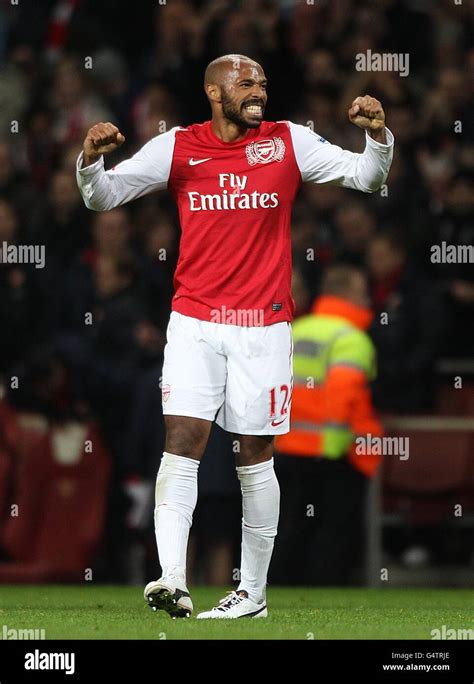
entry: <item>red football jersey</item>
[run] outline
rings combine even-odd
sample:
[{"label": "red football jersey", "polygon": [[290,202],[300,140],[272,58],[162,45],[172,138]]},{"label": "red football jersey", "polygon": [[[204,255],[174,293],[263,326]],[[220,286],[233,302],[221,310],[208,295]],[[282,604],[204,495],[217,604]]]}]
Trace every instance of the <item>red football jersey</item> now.
[{"label": "red football jersey", "polygon": [[286,124],[265,122],[257,129],[249,129],[243,139],[233,143],[225,143],[214,134],[210,123],[195,125],[177,132],[169,183],[169,188],[178,205],[182,232],[179,259],[175,275],[175,295],[172,308],[183,314],[210,321],[213,309],[222,310],[222,322],[232,319],[232,311],[247,310],[254,312],[252,319],[266,325],[280,321],[291,321],[294,307],[290,292],[291,262],[290,222],[292,205],[301,181],[292,146],[289,128]]},{"label": "red football jersey", "polygon": [[81,168],[82,154],[78,160],[78,183],[87,206],[96,210],[109,209],[155,190],[168,188],[177,203],[182,230],[172,309],[183,314],[203,320],[242,325],[267,325],[292,319],[294,304],[291,295],[291,209],[301,182],[328,182],[368,192],[378,189],[386,179],[393,154],[393,136],[388,131],[388,145],[382,145],[367,136],[365,153],[356,154],[329,143],[308,128],[288,122],[263,122],[257,129],[248,129],[243,139],[227,144],[214,134],[210,122],[172,130],[153,139],[130,159],[105,172],[103,158],[89,167]]}]

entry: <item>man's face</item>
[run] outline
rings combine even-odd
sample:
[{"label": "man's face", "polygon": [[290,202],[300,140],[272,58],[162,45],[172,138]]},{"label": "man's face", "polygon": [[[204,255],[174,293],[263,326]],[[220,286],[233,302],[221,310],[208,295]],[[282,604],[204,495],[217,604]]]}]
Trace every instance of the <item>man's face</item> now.
[{"label": "man's face", "polygon": [[223,113],[226,118],[242,128],[257,128],[262,122],[267,101],[267,81],[262,68],[256,64],[240,61],[236,61],[233,67],[229,68],[224,78],[224,82],[221,87],[221,100]]},{"label": "man's face", "polygon": [[367,280],[365,276],[358,273],[353,276],[352,280],[352,284],[350,298],[352,302],[358,306],[366,308],[370,306],[370,300],[368,290]]},{"label": "man's face", "polygon": [[374,280],[378,281],[383,280],[395,272],[403,263],[403,254],[392,246],[388,241],[382,238],[378,239],[375,238],[370,242],[367,254],[367,261],[370,274]]},{"label": "man's face", "polygon": [[105,256],[106,257],[100,257],[97,261],[95,275],[95,281],[97,292],[100,297],[108,297],[119,292],[130,284],[127,276],[121,275],[118,271],[117,266],[113,258]]},{"label": "man's face", "polygon": [[108,212],[104,212],[97,215],[93,231],[95,245],[100,253],[114,253],[127,245],[130,229],[127,215],[121,207]]}]

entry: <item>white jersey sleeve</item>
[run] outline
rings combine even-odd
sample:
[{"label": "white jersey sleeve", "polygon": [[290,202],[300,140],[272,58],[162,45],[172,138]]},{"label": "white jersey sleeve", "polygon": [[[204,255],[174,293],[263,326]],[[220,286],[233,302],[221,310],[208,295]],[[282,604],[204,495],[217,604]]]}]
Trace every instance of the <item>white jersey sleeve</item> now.
[{"label": "white jersey sleeve", "polygon": [[105,172],[103,155],[91,166],[82,168],[83,152],[78,156],[76,171],[77,183],[85,204],[90,209],[97,211],[109,210],[157,190],[165,189],[168,183],[174,151],[176,127],[165,133],[157,136],[144,145],[133,157],[120,163],[111,170]]},{"label": "white jersey sleeve", "polygon": [[360,154],[345,150],[338,146],[330,143],[307,127],[289,122],[296,160],[302,177],[303,182],[328,183],[369,193],[376,191],[382,186],[386,179],[393,159],[393,152],[394,138],[392,133],[386,128],[387,144],[378,143],[366,133],[366,144],[364,152]]}]

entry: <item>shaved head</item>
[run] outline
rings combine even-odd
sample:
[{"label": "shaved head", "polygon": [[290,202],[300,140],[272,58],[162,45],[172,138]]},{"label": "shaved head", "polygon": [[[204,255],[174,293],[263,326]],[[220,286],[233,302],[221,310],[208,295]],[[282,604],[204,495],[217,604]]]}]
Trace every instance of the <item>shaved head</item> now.
[{"label": "shaved head", "polygon": [[243,55],[233,54],[229,54],[220,57],[212,61],[206,68],[204,79],[204,86],[208,85],[215,85],[222,86],[227,76],[230,71],[236,71],[240,70],[243,64],[253,67],[259,67],[261,68],[259,64],[250,58]]},{"label": "shaved head", "polygon": [[206,69],[204,79],[204,88],[211,105],[214,121],[231,123],[242,129],[259,127],[262,121],[267,101],[267,81],[262,66],[247,56],[236,54],[229,54],[218,58],[211,62]]}]

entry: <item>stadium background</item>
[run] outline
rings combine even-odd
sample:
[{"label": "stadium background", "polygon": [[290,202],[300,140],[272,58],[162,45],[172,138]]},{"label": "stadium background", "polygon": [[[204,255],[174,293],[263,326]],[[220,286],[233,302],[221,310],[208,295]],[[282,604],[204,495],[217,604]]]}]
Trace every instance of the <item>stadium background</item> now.
[{"label": "stadium background", "polygon": [[[347,109],[354,96],[368,92],[382,101],[397,145],[386,193],[366,196],[331,187],[304,187],[295,208],[293,224],[294,294],[299,315],[309,309],[325,267],[338,260],[366,267],[377,313],[389,312],[390,326],[375,323],[371,332],[379,354],[379,378],[374,387],[374,399],[390,434],[410,437],[411,457],[406,463],[389,457],[371,492],[366,566],[354,580],[380,586],[380,568],[391,567],[391,583],[472,585],[474,493],[474,276],[472,264],[431,263],[431,247],[436,244],[473,245],[473,204],[474,4],[468,0],[457,6],[452,0],[295,2],[287,0],[129,2],[80,0],[22,0],[19,5],[3,2],[0,11],[0,242],[45,245],[46,268],[6,263],[0,267],[0,369],[3,386],[0,408],[0,582],[87,580],[139,583],[157,574],[151,518],[153,483],[163,444],[159,381],[179,235],[176,211],[164,193],[100,216],[84,209],[73,173],[86,128],[98,121],[114,121],[126,135],[126,144],[108,163],[116,163],[161,131],[209,118],[201,81],[206,64],[221,53],[244,53],[262,62],[270,82],[267,120],[287,118],[311,126],[327,140],[360,151],[364,136],[347,121]],[[240,502],[232,465],[232,444],[223,433],[214,432],[200,475],[201,495],[192,545],[193,581],[230,585],[238,554]],[[410,73],[355,71],[355,55],[369,51],[409,54]],[[216,562],[209,567],[205,554],[217,545]],[[232,541],[231,559],[219,544]]]}]

